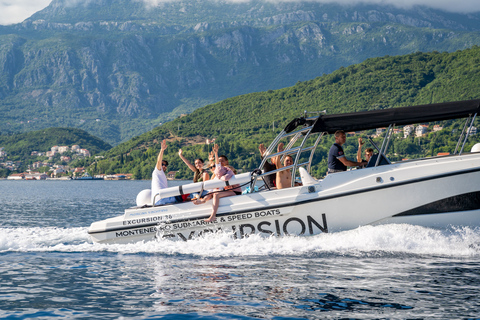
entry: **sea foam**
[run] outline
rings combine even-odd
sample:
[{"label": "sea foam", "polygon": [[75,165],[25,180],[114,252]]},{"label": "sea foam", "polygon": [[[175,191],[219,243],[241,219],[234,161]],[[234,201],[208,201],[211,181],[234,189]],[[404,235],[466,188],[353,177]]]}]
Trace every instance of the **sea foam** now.
[{"label": "sea foam", "polygon": [[480,255],[480,229],[462,228],[454,228],[447,230],[439,230],[404,224],[393,224],[380,226],[366,226],[347,231],[306,237],[291,236],[287,237],[263,237],[255,235],[242,239],[235,239],[228,233],[209,234],[186,242],[182,241],[158,240],[128,244],[100,244],[92,243],[87,232],[87,228],[39,228],[0,228],[0,252],[46,252],[50,251],[67,252],[96,252],[100,251],[124,253],[146,253],[174,255],[178,254],[189,255],[196,255],[205,257],[291,255],[296,256],[323,254],[333,253],[338,254],[353,255],[401,253],[427,255],[437,255],[455,257],[476,256]]}]

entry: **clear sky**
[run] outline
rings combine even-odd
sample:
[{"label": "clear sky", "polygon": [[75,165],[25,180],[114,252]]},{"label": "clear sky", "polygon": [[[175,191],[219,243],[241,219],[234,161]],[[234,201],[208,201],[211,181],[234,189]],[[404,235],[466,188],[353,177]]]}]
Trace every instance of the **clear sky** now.
[{"label": "clear sky", "polygon": [[[480,11],[480,0],[459,0],[455,1],[451,0],[315,0],[321,2],[333,2],[347,4],[363,3],[392,4],[398,7],[408,8],[416,4],[422,4],[434,8],[454,12],[471,13]],[[5,25],[17,23],[21,22],[29,17],[34,13],[48,6],[51,0],[0,0],[0,24]],[[167,1],[176,1],[174,0],[140,0],[154,5],[160,2]],[[64,0],[76,3],[96,0]],[[268,1],[300,1],[298,0],[265,0]],[[228,0],[233,2],[237,1],[242,2],[249,0]]]}]

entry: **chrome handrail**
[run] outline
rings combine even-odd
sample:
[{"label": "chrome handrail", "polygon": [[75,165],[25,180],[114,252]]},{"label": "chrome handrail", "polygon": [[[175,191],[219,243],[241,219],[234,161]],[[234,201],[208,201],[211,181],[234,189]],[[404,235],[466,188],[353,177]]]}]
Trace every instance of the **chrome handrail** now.
[{"label": "chrome handrail", "polygon": [[470,114],[466,121],[465,122],[465,123],[460,136],[455,149],[454,154],[456,154],[458,150],[459,146],[464,134],[467,124],[471,118],[473,116]]},{"label": "chrome handrail", "polygon": [[[278,161],[282,161],[285,156],[296,154],[293,165],[288,166],[262,173],[253,173],[254,178],[251,183],[251,188],[254,188],[257,178],[262,178],[268,175],[275,174],[279,172],[292,169],[292,186],[294,186],[297,168],[301,166],[306,166],[309,173],[310,171],[314,153],[322,136],[323,136],[325,132],[319,133],[319,136],[312,145],[305,146],[307,139],[312,136],[312,130],[314,126],[311,121],[317,120],[320,116],[305,118],[308,124],[304,124],[303,128],[287,133],[283,129],[276,137],[269,146],[265,152],[259,167],[261,171],[264,167],[266,162],[270,159],[278,157]],[[278,145],[281,139],[287,138],[292,137],[285,147],[283,151],[275,152],[273,151]],[[311,152],[307,161],[299,163],[302,153],[309,151]],[[302,135],[304,136],[299,146],[293,148],[293,146]],[[324,111],[316,113],[325,113]]]},{"label": "chrome handrail", "polygon": [[475,113],[473,117],[470,125],[468,130],[467,130],[465,138],[461,149],[459,153],[459,155],[461,155],[464,149],[464,147],[469,136],[475,120],[477,115],[477,113]]},{"label": "chrome handrail", "polygon": [[387,130],[386,136],[383,140],[382,145],[379,152],[378,157],[377,156],[375,167],[378,166],[379,162],[383,155],[385,143],[387,139],[386,140],[388,133],[389,135],[390,130],[392,126],[392,124],[390,124]]}]

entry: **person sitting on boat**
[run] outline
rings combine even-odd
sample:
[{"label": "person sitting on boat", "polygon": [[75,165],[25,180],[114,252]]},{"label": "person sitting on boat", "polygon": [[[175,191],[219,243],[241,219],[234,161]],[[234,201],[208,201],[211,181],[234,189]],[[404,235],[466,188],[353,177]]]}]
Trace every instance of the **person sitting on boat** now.
[{"label": "person sitting on boat", "polygon": [[[291,181],[292,176],[291,169],[287,169],[287,170],[276,172],[276,185],[277,189],[287,188],[291,187]],[[276,169],[280,169],[294,164],[293,158],[289,155],[285,155],[283,165],[281,159],[281,155],[275,157],[274,162],[276,166]],[[280,142],[277,148],[277,152],[282,152],[284,149],[284,144]],[[295,183],[295,187],[301,185],[300,183]]]},{"label": "person sitting on boat", "polygon": [[[362,160],[362,147],[364,144],[363,140],[361,137],[358,139],[359,145],[357,153],[357,162],[362,162],[362,163],[366,162],[368,164],[369,161],[372,156],[374,151],[373,148],[367,148],[365,151],[365,160]],[[358,168],[362,168],[366,167],[366,164],[363,165]]]},{"label": "person sitting on boat", "polygon": [[165,160],[163,160],[163,154],[167,147],[166,140],[163,140],[161,144],[161,149],[158,155],[156,165],[152,173],[151,194],[152,200],[152,204],[156,199],[155,205],[159,205],[173,203],[178,201],[173,197],[160,198],[159,196],[155,197],[160,191],[160,190],[168,187],[167,179],[165,173],[166,168],[167,170],[168,162]]},{"label": "person sitting on boat", "polygon": [[[213,151],[210,152],[209,160],[209,164],[207,168],[209,168],[211,172],[211,176],[210,179],[215,179],[216,175],[215,174],[215,156]],[[228,160],[228,158],[224,155],[219,156],[221,157],[225,160],[226,164],[226,168],[227,167],[235,173],[233,174],[237,174],[237,170],[233,167],[229,165]]]},{"label": "person sitting on boat", "polygon": [[344,130],[339,130],[335,132],[335,142],[332,146],[329,151],[328,160],[328,173],[342,172],[347,170],[347,167],[352,167],[366,165],[367,162],[360,161],[362,162],[351,161],[347,159],[344,153],[342,146],[346,141],[346,136]]},{"label": "person sitting on boat", "polygon": [[[236,185],[225,187],[223,191],[219,189],[215,189],[213,193],[209,193],[208,195],[203,198],[194,201],[194,204],[201,204],[213,198],[212,207],[212,212],[210,216],[204,221],[211,222],[215,220],[219,205],[219,202],[221,198],[237,195],[240,195],[242,191],[240,187],[237,183]],[[235,175],[228,165],[228,160],[225,155],[218,156],[218,150],[219,148],[217,144],[214,144],[213,150],[215,157],[215,167],[214,171],[215,177],[212,179],[217,179],[225,181],[229,180]]]},{"label": "person sitting on boat", "polygon": [[[275,174],[265,175],[264,180],[265,184],[267,185],[268,189],[272,189],[276,188],[276,176]],[[268,161],[266,161],[263,168],[265,173],[271,171],[275,170],[276,168],[275,164]],[[266,151],[264,144],[259,144],[259,148],[260,153],[262,160],[265,155]],[[274,159],[272,159],[273,163]]]},{"label": "person sitting on boat", "polygon": [[[178,153],[180,157],[183,161],[194,173],[193,181],[194,183],[198,182],[202,182],[206,181],[210,179],[210,177],[208,173],[204,168],[204,163],[203,159],[199,158],[195,159],[194,164],[193,166],[183,155],[183,153],[182,149],[179,149]],[[192,198],[192,199],[198,197],[198,193],[191,194]],[[206,196],[207,192],[208,191],[204,190],[201,196]]]},{"label": "person sitting on boat", "polygon": [[204,168],[204,163],[203,159],[199,158],[195,159],[194,164],[193,166],[183,155],[183,153],[182,149],[179,149],[178,153],[180,157],[183,161],[189,168],[191,170],[194,172],[193,182],[195,183],[209,180],[209,176],[205,169]]}]

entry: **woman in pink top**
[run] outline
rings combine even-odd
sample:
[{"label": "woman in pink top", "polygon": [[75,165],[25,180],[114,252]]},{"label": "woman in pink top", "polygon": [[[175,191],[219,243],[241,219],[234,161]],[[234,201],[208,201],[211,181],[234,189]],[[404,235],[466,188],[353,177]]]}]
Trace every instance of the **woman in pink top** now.
[{"label": "woman in pink top", "polygon": [[[212,222],[216,219],[216,215],[219,205],[220,198],[222,198],[241,194],[241,187],[237,184],[235,185],[225,187],[223,192],[218,188],[214,190],[214,192],[209,194],[203,198],[198,200],[194,201],[194,204],[199,204],[204,203],[209,200],[213,198],[212,208],[212,212],[209,218],[204,221],[208,222]],[[219,147],[216,143],[213,148],[213,151],[215,155],[215,168],[214,175],[213,179],[219,179],[225,181],[230,180],[234,176],[234,172],[228,167],[228,159],[223,155],[219,157],[218,152]]]}]

